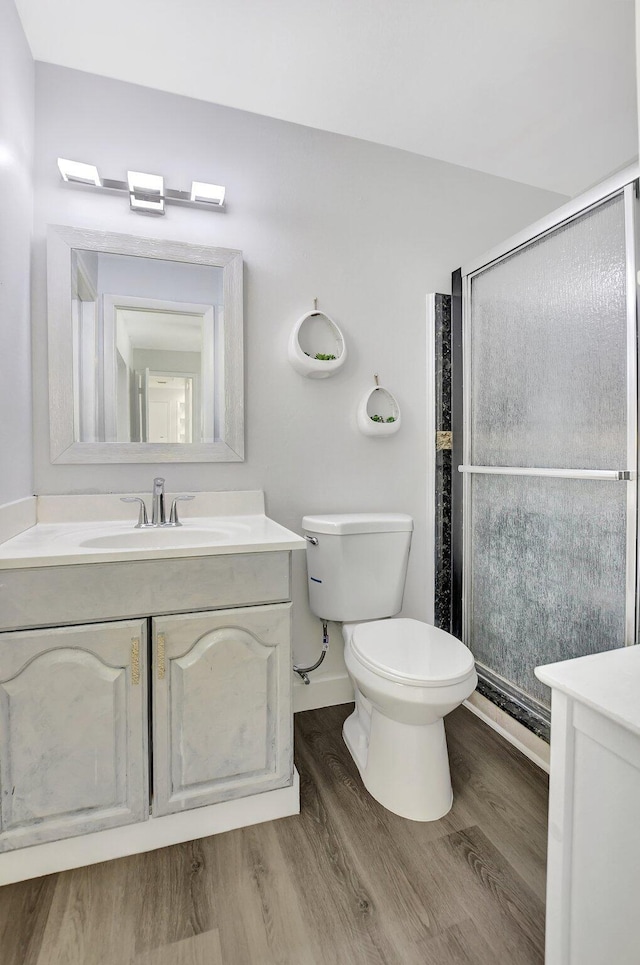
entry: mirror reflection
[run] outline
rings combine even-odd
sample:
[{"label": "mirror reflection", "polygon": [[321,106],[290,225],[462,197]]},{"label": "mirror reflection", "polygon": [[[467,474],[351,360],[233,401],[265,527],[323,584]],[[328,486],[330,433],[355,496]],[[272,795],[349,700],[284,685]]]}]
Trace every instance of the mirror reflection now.
[{"label": "mirror reflection", "polygon": [[74,405],[74,438],[76,442],[211,443],[220,435],[220,413],[216,411],[215,398],[221,398],[223,371],[223,269],[219,267],[74,248],[71,255]]}]

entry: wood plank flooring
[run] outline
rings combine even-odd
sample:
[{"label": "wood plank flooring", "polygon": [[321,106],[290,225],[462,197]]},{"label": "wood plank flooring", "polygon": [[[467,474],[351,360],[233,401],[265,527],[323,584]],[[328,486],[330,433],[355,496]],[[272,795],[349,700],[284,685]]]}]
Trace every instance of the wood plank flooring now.
[{"label": "wood plank flooring", "polygon": [[543,964],[547,777],[463,707],[446,718],[455,804],[443,820],[422,825],[389,813],[367,794],[341,737],[341,725],[352,704],[301,713],[296,718],[296,760],[302,787],[302,815],[0,889],[0,962],[4,965],[513,965]]}]

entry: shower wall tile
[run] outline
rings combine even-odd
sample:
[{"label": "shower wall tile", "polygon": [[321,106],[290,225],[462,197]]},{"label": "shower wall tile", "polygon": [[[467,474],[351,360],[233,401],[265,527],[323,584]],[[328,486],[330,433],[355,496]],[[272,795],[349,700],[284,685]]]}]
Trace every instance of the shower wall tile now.
[{"label": "shower wall tile", "polygon": [[447,631],[451,629],[452,576],[451,565],[451,485],[452,479],[451,366],[451,296],[435,294],[435,424],[436,438],[435,471],[435,595],[434,622],[436,626]]}]

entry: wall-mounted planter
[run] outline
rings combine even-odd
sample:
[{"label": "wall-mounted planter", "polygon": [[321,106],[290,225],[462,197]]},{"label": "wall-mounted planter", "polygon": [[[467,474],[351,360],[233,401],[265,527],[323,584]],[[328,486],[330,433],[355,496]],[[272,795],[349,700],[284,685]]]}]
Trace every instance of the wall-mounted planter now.
[{"label": "wall-mounted planter", "polygon": [[337,324],[326,314],[315,309],[300,317],[289,338],[288,357],[293,367],[304,377],[317,379],[331,377],[343,366],[347,356],[347,350],[343,334]]},{"label": "wall-mounted planter", "polygon": [[381,386],[375,386],[362,397],[357,410],[357,424],[360,431],[367,435],[374,436],[388,436],[398,431],[401,423],[401,412],[397,401],[393,394]]}]

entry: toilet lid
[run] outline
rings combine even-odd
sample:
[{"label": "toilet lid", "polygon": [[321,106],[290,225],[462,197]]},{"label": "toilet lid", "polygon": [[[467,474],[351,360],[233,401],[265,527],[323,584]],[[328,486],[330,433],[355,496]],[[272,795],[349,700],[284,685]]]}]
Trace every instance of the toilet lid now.
[{"label": "toilet lid", "polygon": [[451,634],[418,620],[399,618],[359,624],[355,627],[351,639],[352,649],[361,663],[380,675],[399,682],[426,687],[454,684],[466,678],[474,670],[474,659],[469,649]]}]

